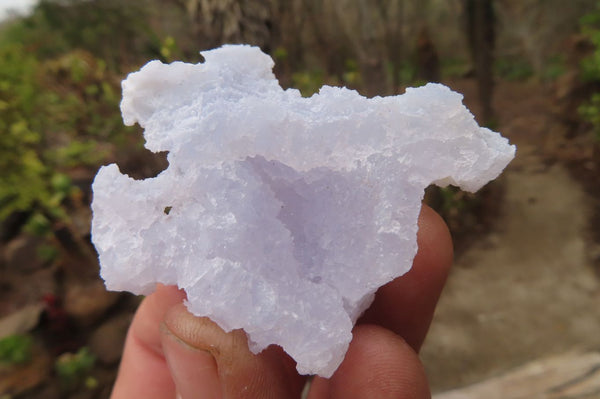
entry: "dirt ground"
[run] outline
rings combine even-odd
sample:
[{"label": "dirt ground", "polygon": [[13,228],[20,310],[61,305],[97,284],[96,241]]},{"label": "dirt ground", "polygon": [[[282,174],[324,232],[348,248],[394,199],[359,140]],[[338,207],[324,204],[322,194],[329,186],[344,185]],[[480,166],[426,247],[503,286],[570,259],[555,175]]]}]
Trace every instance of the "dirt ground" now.
[{"label": "dirt ground", "polygon": [[[487,234],[474,240],[469,247],[458,256],[437,310],[430,333],[421,353],[434,393],[470,384],[504,372],[534,359],[575,349],[600,349],[600,281],[593,262],[599,259],[599,244],[594,242],[592,231],[596,199],[588,194],[564,162],[556,161],[556,150],[564,149],[564,134],[552,111],[552,95],[540,85],[508,82],[502,82],[497,87],[495,101],[499,130],[518,146],[517,155],[498,183],[503,187],[498,219]],[[473,81],[458,81],[449,84],[465,95],[465,103],[478,114]]]}]

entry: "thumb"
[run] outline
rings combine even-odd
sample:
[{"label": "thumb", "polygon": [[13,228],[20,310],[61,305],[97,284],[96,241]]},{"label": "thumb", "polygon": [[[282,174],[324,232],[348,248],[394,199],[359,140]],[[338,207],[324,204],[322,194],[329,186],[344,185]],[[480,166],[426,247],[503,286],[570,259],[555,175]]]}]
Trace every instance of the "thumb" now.
[{"label": "thumb", "polygon": [[304,381],[295,372],[295,363],[279,348],[272,345],[256,356],[249,350],[245,333],[241,330],[236,330],[226,333],[216,324],[209,319],[196,317],[189,313],[182,303],[171,308],[167,313],[161,328],[161,341],[164,353],[178,393],[182,399],[205,398],[278,398],[299,397]]},{"label": "thumb", "polygon": [[358,325],[353,332],[353,338],[344,360],[331,379],[316,377],[313,381],[308,399],[341,399],[362,398],[427,399],[431,398],[426,376],[422,365],[415,351],[404,339],[390,331],[375,325]]}]

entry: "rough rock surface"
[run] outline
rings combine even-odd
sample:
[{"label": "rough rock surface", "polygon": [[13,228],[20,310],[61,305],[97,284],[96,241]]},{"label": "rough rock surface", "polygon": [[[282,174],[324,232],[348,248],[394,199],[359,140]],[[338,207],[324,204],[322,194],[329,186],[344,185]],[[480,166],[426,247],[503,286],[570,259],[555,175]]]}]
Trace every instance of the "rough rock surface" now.
[{"label": "rough rock surface", "polygon": [[178,285],[186,291],[188,309],[197,316],[208,316],[226,330],[244,328],[254,353],[273,343],[282,346],[297,362],[298,372],[329,377],[341,362],[350,341],[353,323],[371,302],[378,287],[409,271],[416,249],[417,219],[425,186],[454,184],[473,192],[498,175],[514,155],[515,148],[498,134],[478,126],[462,102],[462,96],[441,85],[430,84],[399,96],[368,99],[351,90],[325,86],[311,98],[302,98],[297,89],[282,90],[271,71],[274,62],[256,47],[228,46],[202,53],[206,61],[201,64],[151,62],[123,82],[122,114],[127,125],[138,123],[145,128],[146,147],[153,151],[169,151],[169,167],[155,178],[137,181],[123,175],[115,164],[101,168],[93,185],[94,195],[92,232],[107,288],[145,294],[152,292],[156,282]]}]

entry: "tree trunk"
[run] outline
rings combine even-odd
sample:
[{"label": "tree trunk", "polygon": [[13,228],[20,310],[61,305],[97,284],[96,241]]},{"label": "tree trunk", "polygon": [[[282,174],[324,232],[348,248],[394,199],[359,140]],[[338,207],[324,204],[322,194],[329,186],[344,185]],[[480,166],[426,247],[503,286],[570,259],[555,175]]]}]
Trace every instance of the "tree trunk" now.
[{"label": "tree trunk", "polygon": [[192,21],[199,45],[203,48],[210,48],[219,46],[226,43],[246,43],[260,46],[264,50],[270,50],[270,41],[271,11],[269,2],[258,0],[186,0],[185,6]]},{"label": "tree trunk", "polygon": [[432,39],[427,28],[423,26],[417,38],[416,52],[417,66],[417,76],[418,78],[427,82],[440,82],[440,72],[439,57]]},{"label": "tree trunk", "polygon": [[465,0],[466,26],[467,38],[478,84],[479,99],[482,107],[482,115],[483,119],[482,123],[489,123],[493,118],[492,98],[493,94],[493,57],[495,41],[495,22],[493,0]]}]

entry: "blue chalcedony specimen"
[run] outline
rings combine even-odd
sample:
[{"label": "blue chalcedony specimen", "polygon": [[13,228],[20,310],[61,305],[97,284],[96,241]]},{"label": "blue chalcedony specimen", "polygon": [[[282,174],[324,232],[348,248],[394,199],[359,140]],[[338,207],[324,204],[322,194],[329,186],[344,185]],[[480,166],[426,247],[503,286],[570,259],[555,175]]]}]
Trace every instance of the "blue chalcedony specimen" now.
[{"label": "blue chalcedony specimen", "polygon": [[146,147],[153,151],[168,151],[169,167],[156,177],[138,181],[121,174],[116,165],[102,166],[93,184],[93,240],[100,257],[102,275],[109,289],[149,295],[157,282],[177,285],[187,292],[187,308],[196,315],[209,317],[225,330],[244,328],[252,351],[257,353],[272,343],[279,345],[296,360],[299,373],[330,377],[344,358],[356,319],[370,304],[377,288],[409,271],[416,250],[417,222],[424,190],[430,184],[453,184],[472,192],[496,177],[514,156],[515,147],[499,134],[478,126],[470,112],[462,105],[462,96],[439,84],[430,84],[393,97],[366,98],[349,89],[324,86],[311,98],[303,98],[296,89],[282,90],[272,72],[273,60],[257,48],[248,46],[226,46],[202,53],[206,62],[194,65],[178,62],[166,65],[154,60],[123,81],[122,115],[127,126],[138,122],[145,130]]}]

